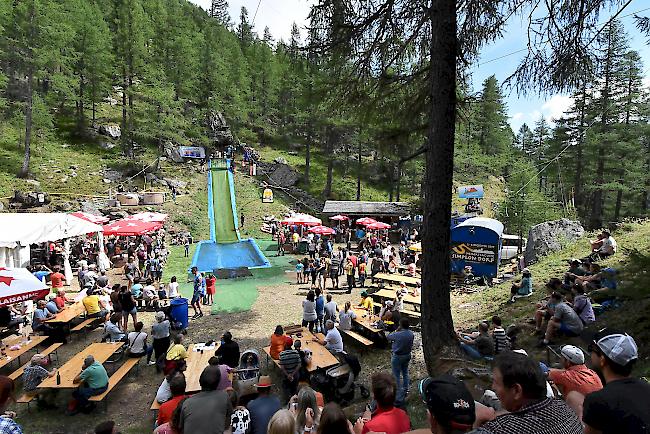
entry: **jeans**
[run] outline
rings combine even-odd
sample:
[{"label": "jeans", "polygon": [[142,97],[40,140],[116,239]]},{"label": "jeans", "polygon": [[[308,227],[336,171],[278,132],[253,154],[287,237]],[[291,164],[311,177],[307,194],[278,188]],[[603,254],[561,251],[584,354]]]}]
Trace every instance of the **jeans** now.
[{"label": "jeans", "polygon": [[474,346],[461,342],[460,345],[461,350],[468,356],[472,359],[482,359],[483,357],[480,353]]},{"label": "jeans", "polygon": [[396,402],[404,402],[407,393],[409,389],[409,376],[408,369],[411,358],[411,354],[402,355],[392,354],[391,359],[391,364],[392,372],[396,380],[397,388]]},{"label": "jeans", "polygon": [[72,393],[73,398],[75,398],[78,402],[78,408],[82,408],[88,405],[89,402],[88,399],[93,396],[98,395],[102,393],[108,389],[108,385],[100,388],[80,387]]},{"label": "jeans", "polygon": [[129,352],[129,357],[136,358],[142,357],[146,355],[147,357],[147,363],[149,363],[154,349],[153,345],[145,345],[145,351],[142,353],[137,353]]}]

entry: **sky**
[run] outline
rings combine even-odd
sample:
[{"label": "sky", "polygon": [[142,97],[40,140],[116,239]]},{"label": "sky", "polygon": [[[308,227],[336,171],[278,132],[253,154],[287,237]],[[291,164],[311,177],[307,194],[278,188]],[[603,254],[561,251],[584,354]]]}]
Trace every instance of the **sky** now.
[{"label": "sky", "polygon": [[[245,6],[249,12],[249,19],[254,20],[254,29],[261,35],[267,25],[275,39],[289,40],[291,25],[295,21],[302,30],[303,41],[306,34],[305,28],[310,7],[317,0],[229,0],[230,12],[233,22],[238,23],[241,6]],[[515,18],[510,21],[503,38],[483,48],[478,62],[472,69],[473,86],[475,91],[480,90],[482,82],[493,73],[500,83],[513,73],[526,52],[517,52],[525,47],[526,36],[524,28],[519,18]],[[558,94],[550,95],[540,95],[530,94],[526,96],[519,95],[514,91],[504,89],[505,99],[512,129],[516,133],[524,122],[532,126],[542,115],[551,123],[563,113],[571,105],[572,99],[567,95]],[[642,15],[650,15],[648,0],[633,0],[619,16],[630,39],[630,47],[638,51],[644,64],[644,73],[646,86],[650,86],[650,48],[644,36],[639,33],[635,26],[632,14],[636,12]],[[190,0],[207,10],[211,0]],[[602,23],[606,22],[610,15],[603,14]]]}]

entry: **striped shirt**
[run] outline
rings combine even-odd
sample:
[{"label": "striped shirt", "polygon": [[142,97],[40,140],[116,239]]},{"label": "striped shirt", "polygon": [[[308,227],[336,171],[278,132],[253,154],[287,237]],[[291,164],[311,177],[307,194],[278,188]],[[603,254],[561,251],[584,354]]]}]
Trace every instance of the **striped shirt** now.
[{"label": "striped shirt", "polygon": [[486,423],[477,429],[469,434],[522,434],[526,433],[545,434],[583,434],[582,424],[574,412],[561,400],[553,398],[546,398],[528,406],[523,407],[521,410],[499,416],[492,421]]},{"label": "striped shirt", "polygon": [[495,327],[493,331],[494,347],[494,353],[497,354],[506,351],[510,349],[510,342],[508,337],[505,331],[502,327]]},{"label": "striped shirt", "polygon": [[289,373],[293,373],[301,364],[301,360],[300,355],[297,350],[285,350],[280,353],[279,360],[279,364],[285,371]]}]

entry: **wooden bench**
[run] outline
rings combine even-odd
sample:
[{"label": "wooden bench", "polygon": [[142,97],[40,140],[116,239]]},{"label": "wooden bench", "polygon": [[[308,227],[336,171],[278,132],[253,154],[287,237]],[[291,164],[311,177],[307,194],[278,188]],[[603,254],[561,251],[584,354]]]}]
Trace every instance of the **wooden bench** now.
[{"label": "wooden bench", "polygon": [[90,397],[88,401],[95,402],[99,402],[104,400],[104,399],[119,383],[131,370],[134,366],[138,365],[140,358],[128,358],[109,378],[108,386],[107,390],[100,394]]},{"label": "wooden bench", "polygon": [[407,317],[421,319],[421,313],[416,311],[408,310],[407,310],[404,309],[400,311],[400,314],[407,316]]},{"label": "wooden bench", "polygon": [[30,409],[30,404],[32,400],[36,398],[38,394],[36,390],[31,392],[26,392],[24,393],[15,400],[16,403],[23,404],[27,404],[28,410],[29,413]]},{"label": "wooden bench", "polygon": [[83,321],[74,327],[69,330],[72,332],[78,332],[83,330],[94,322],[100,318],[94,317],[90,318],[88,318]]},{"label": "wooden bench", "polygon": [[[31,364],[31,360],[12,373],[8,376],[14,381],[21,377],[24,372],[25,368]],[[64,344],[60,343],[54,343],[44,350],[40,352],[40,354],[49,356],[51,353],[56,352],[59,347]]]},{"label": "wooden bench", "polygon": [[339,328],[339,331],[344,334],[348,336],[362,344],[366,346],[372,346],[374,342],[355,332],[351,330],[344,330]]}]

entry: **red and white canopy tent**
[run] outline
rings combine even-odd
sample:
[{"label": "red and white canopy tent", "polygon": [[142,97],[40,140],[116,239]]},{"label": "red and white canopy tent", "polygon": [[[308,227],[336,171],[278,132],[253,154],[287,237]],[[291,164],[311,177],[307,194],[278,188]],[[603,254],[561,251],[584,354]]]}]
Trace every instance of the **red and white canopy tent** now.
[{"label": "red and white canopy tent", "polygon": [[70,214],[72,215],[79,218],[98,225],[107,223],[111,220],[108,217],[102,216],[97,215],[85,212],[80,211],[78,212],[74,212]]},{"label": "red and white canopy tent", "polygon": [[3,306],[31,299],[36,299],[45,297],[50,291],[49,286],[42,282],[25,268],[6,268],[0,267],[0,306]]},{"label": "red and white canopy tent", "polygon": [[141,212],[131,216],[126,219],[131,220],[137,220],[141,221],[148,222],[164,223],[168,217],[168,215],[163,213],[151,212]]},{"label": "red and white canopy tent", "polygon": [[333,235],[337,232],[333,229],[325,226],[319,225],[320,226],[316,226],[309,228],[308,232],[321,235]]},{"label": "red and white canopy tent", "polygon": [[366,229],[371,230],[383,230],[390,229],[392,226],[389,224],[381,222],[374,222],[376,223],[371,223],[366,225]]},{"label": "red and white canopy tent", "polygon": [[322,220],[315,217],[307,214],[299,213],[294,213],[290,217],[283,219],[280,223],[284,225],[310,226],[315,226],[322,225]]},{"label": "red and white canopy tent", "polygon": [[344,215],[339,214],[329,218],[330,220],[339,221],[346,221],[350,220],[350,218]]},{"label": "red and white canopy tent", "polygon": [[126,219],[122,219],[103,226],[104,235],[129,236],[135,236],[148,234],[157,231],[163,227],[163,222],[149,222],[128,218]]}]

